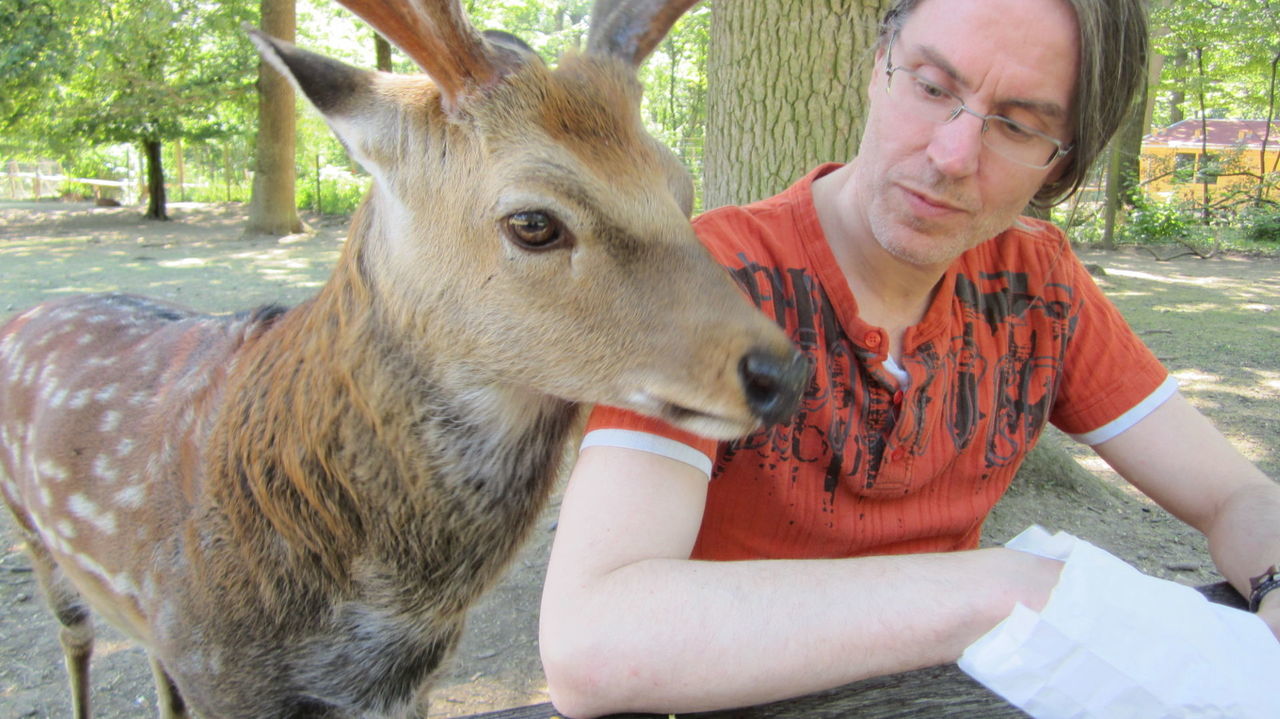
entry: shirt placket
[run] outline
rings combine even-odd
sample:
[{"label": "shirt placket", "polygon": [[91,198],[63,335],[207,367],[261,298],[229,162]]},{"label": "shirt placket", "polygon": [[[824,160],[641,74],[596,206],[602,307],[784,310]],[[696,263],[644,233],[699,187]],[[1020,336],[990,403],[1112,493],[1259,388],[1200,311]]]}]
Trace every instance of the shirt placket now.
[{"label": "shirt placket", "polygon": [[864,486],[860,493],[871,495],[899,495],[911,489],[914,435],[903,436],[898,430],[902,425],[906,394],[882,365],[886,355],[887,340],[883,331],[879,329],[870,329],[862,334],[860,341],[869,370],[867,391],[875,394],[873,405],[878,406],[883,403],[885,415],[878,429],[883,446],[874,480],[870,486]]}]

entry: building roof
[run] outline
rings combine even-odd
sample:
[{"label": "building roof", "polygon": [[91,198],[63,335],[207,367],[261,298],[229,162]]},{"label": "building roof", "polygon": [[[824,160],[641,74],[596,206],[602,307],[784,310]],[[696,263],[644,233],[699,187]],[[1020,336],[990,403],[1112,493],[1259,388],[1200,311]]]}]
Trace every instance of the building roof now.
[{"label": "building roof", "polygon": [[[1198,148],[1202,146],[1201,132],[1203,126],[1207,131],[1207,147],[1215,149],[1261,149],[1266,130],[1267,120],[1208,119],[1203,125],[1200,119],[1188,119],[1152,133],[1143,138],[1143,146],[1159,146],[1175,148]],[[1267,148],[1280,150],[1280,120],[1272,122]]]}]

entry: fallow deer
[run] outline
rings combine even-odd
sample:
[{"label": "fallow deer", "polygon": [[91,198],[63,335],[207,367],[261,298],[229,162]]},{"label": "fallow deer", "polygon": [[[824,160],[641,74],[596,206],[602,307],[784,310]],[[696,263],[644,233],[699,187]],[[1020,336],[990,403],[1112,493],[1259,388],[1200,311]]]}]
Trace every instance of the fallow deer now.
[{"label": "fallow deer", "polygon": [[427,76],[398,76],[356,69],[254,33],[263,57],[302,90],[373,179],[332,276],[316,297],[297,306],[215,317],[121,293],[61,299],[22,312],[0,329],[0,486],[28,543],[35,568],[59,622],[77,718],[89,715],[90,608],[137,640],[152,658],[162,717],[399,717],[424,715],[431,678],[458,640],[467,607],[497,578],[547,499],[582,407],[595,402],[634,408],[710,436],[733,437],[791,414],[808,367],[777,326],[755,310],[697,242],[687,222],[692,188],[685,170],[641,125],[636,68],[693,0],[608,2],[598,5],[586,47],[550,68],[513,37],[477,33],[457,0],[343,0],[424,69]]}]

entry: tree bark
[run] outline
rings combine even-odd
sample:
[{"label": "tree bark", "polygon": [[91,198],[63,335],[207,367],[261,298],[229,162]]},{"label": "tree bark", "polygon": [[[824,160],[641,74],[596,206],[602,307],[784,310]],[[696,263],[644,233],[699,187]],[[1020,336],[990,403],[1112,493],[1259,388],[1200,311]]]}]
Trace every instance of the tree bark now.
[{"label": "tree bark", "polygon": [[[1275,115],[1276,93],[1278,71],[1280,71],[1280,53],[1276,53],[1271,60],[1270,67],[1268,98],[1268,107],[1264,134],[1259,152],[1259,179],[1255,201],[1256,206],[1261,207],[1266,199],[1267,187],[1267,179],[1266,160],[1268,147],[1271,137],[1272,122]],[[1280,162],[1280,156],[1276,159]]]},{"label": "tree bark", "polygon": [[708,114],[704,172],[704,208],[745,203],[775,194],[821,161],[846,161],[855,155],[865,120],[865,99],[878,23],[890,0],[736,0],[713,5],[708,66]]},{"label": "tree bark", "polygon": [[1146,113],[1144,104],[1136,103],[1112,141],[1107,154],[1103,248],[1109,251],[1115,249],[1114,230],[1118,213],[1123,206],[1133,207],[1137,201],[1140,190],[1139,180],[1141,147]]},{"label": "tree bark", "polygon": [[1120,204],[1120,193],[1122,165],[1120,148],[1113,143],[1106,154],[1107,163],[1104,212],[1104,229],[1102,241],[1103,249],[1107,251],[1112,251],[1116,249],[1115,236],[1115,226]]},{"label": "tree bark", "polygon": [[159,220],[168,220],[166,201],[166,196],[162,163],[162,143],[155,139],[143,140],[142,145],[147,164],[148,206],[143,218]]},{"label": "tree bark", "polygon": [[[295,103],[293,90],[289,82],[264,62],[259,62],[258,84],[259,106],[259,126],[256,145],[256,161],[246,234],[260,234],[280,236],[302,232],[303,226],[297,213],[295,195],[296,174],[295,161]],[[262,28],[268,35],[291,42],[295,39],[296,17],[294,0],[261,0]]]},{"label": "tree bark", "polygon": [[392,72],[392,52],[390,43],[380,35],[375,33],[374,41],[375,45],[375,66],[377,70],[385,72]]},{"label": "tree bark", "polygon": [[[1170,105],[1169,122],[1171,126],[1185,119],[1183,108],[1186,98],[1185,90],[1179,87],[1169,89],[1169,101]],[[1178,68],[1183,68],[1188,61],[1188,52],[1184,49],[1173,56],[1166,59],[1166,63]]]}]

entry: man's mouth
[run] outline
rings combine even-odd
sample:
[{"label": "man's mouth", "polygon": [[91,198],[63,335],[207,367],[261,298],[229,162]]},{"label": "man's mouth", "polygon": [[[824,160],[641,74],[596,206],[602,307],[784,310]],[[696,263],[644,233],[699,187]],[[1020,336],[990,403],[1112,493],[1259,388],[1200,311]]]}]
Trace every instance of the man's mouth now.
[{"label": "man's mouth", "polygon": [[962,203],[950,200],[934,194],[917,190],[905,185],[898,185],[906,197],[909,204],[916,213],[921,215],[938,217],[955,213],[968,213],[969,211]]}]

